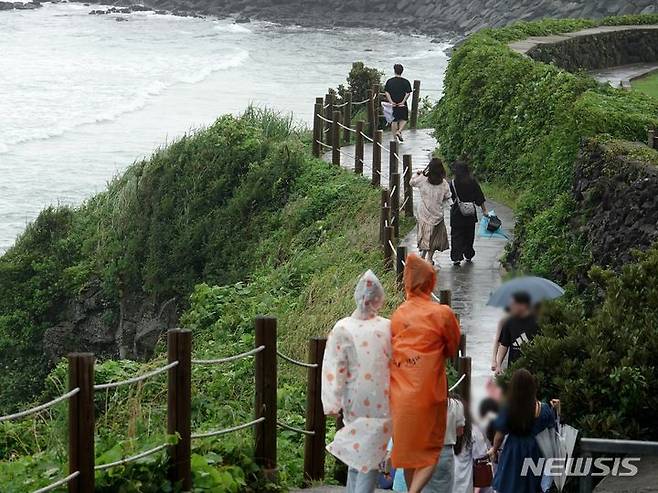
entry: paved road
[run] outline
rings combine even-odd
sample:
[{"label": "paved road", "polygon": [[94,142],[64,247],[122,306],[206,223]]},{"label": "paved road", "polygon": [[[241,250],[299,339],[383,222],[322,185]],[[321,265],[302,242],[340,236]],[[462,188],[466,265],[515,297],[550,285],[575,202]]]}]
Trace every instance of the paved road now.
[{"label": "paved road", "polygon": [[591,76],[600,82],[609,84],[614,87],[620,87],[623,82],[627,83],[632,80],[654,71],[658,71],[658,63],[644,63],[642,64],[636,64],[611,67],[589,72]]},{"label": "paved road", "polygon": [[[447,251],[434,257],[440,268],[437,290],[450,288],[453,293],[453,307],[461,318],[463,331],[467,336],[466,354],[472,357],[472,393],[475,405],[484,394],[484,385],[491,374],[490,367],[492,345],[497,323],[502,313],[499,309],[485,306],[489,295],[501,282],[501,270],[499,261],[504,251],[506,240],[488,239],[476,237],[476,256],[473,263],[457,268],[453,267]],[[400,145],[398,155],[412,154],[412,163],[414,171],[425,167],[431,153],[437,147],[437,143],[429,130],[406,131],[404,143]],[[513,231],[514,217],[512,211],[507,207],[488,201],[487,206],[496,210],[503,222],[503,226],[509,231]],[[346,168],[353,169],[354,146],[347,146],[342,148],[341,164]],[[364,175],[370,179],[372,148],[370,144],[365,149]],[[409,251],[416,251],[416,233],[415,228],[403,240]],[[382,184],[388,184],[388,153],[382,152]],[[384,135],[384,141],[388,147],[390,134]],[[332,155],[327,152],[323,158],[330,160]],[[418,197],[414,196],[414,205],[418,205]]]}]

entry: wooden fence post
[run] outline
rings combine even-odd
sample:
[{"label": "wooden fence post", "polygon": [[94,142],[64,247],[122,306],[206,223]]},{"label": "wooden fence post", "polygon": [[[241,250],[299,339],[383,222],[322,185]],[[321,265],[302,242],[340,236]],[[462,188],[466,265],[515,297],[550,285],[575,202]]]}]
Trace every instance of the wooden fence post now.
[{"label": "wooden fence post", "polygon": [[389,181],[389,187],[392,191],[393,185],[393,174],[398,172],[398,161],[397,159],[398,145],[397,141],[393,140],[389,144],[389,175],[388,173]]},{"label": "wooden fence post", "polygon": [[447,289],[444,289],[439,291],[439,297],[440,303],[446,305],[451,306],[452,302],[452,295],[451,290]]},{"label": "wooden fence post", "polygon": [[374,135],[372,147],[373,152],[372,163],[372,180],[371,182],[373,186],[381,186],[381,145],[383,137],[383,130],[377,130]]},{"label": "wooden fence post", "polygon": [[466,403],[470,403],[471,377],[471,357],[463,357],[459,359],[458,377],[461,377],[461,375],[466,375],[458,387],[459,394]]},{"label": "wooden fence post", "polygon": [[272,477],[276,476],[277,459],[277,318],[258,316],[255,322],[255,347],[265,346],[265,349],[256,355],[255,364],[255,419],[265,417],[264,421],[255,425],[255,459],[257,464],[261,466],[267,476]]},{"label": "wooden fence post", "polygon": [[323,98],[320,97],[316,99],[314,106],[313,123],[313,144],[312,142],[313,155],[316,157],[320,157],[321,153],[321,147],[320,142],[322,142],[322,131],[323,127],[322,122],[318,115],[323,115]]},{"label": "wooden fence post", "polygon": [[362,134],[364,127],[364,122],[360,120],[356,122],[356,136],[355,155],[354,170],[356,174],[363,175],[364,148],[364,139]]},{"label": "wooden fence post", "polygon": [[650,129],[648,132],[648,145],[649,147],[654,149],[658,149],[658,140],[655,129]]},{"label": "wooden fence post", "polygon": [[400,177],[399,173],[393,173],[392,176],[391,199],[391,223],[393,227],[394,231],[394,237],[399,238],[400,207],[399,196],[400,198]]},{"label": "wooden fence post", "polygon": [[376,130],[377,130],[375,122],[375,114],[374,97],[374,93],[372,89],[368,89],[367,93],[368,101],[366,104],[367,105],[368,123],[369,124],[368,129],[368,135],[372,138]]},{"label": "wooden fence post", "polygon": [[413,86],[412,105],[411,109],[410,126],[413,129],[417,128],[418,112],[420,88],[420,80],[414,80]]},{"label": "wooden fence post", "polygon": [[374,103],[373,101],[374,109],[374,113],[375,131],[378,131],[379,125],[380,117],[382,113],[380,92],[380,88],[379,84],[373,85],[373,89]]},{"label": "wooden fence post", "polygon": [[332,145],[332,130],[330,121],[333,119],[334,96],[332,92],[327,92],[325,97],[324,108],[325,125],[324,132],[325,136],[326,144],[330,146]]},{"label": "wooden fence post", "polygon": [[190,330],[175,329],[168,332],[168,363],[179,361],[177,365],[168,371],[168,434],[173,435],[177,434],[179,438],[176,444],[171,447],[169,452],[170,470],[170,479],[174,482],[180,482],[184,491],[191,490],[192,486],[191,463],[191,366],[192,334]]},{"label": "wooden fence post", "polygon": [[338,124],[340,120],[340,111],[334,111],[332,117],[332,124],[331,128],[332,138],[331,136],[332,144],[332,165],[340,166],[341,162],[340,157],[340,147],[341,143],[340,138],[340,128]]},{"label": "wooden fence post", "polygon": [[398,245],[397,249],[396,262],[396,277],[397,285],[399,289],[403,289],[404,285],[404,270],[407,252],[406,247],[402,245]]},{"label": "wooden fence post", "polygon": [[381,189],[380,208],[380,230],[379,241],[383,246],[384,242],[385,228],[389,225],[390,221],[390,199],[389,194],[387,189]]},{"label": "wooden fence post", "polygon": [[94,411],[94,356],[90,353],[73,353],[68,356],[69,370],[69,391],[80,387],[80,391],[69,400],[68,430],[69,438],[68,448],[69,458],[69,474],[79,471],[79,475],[67,484],[69,493],[86,493],[95,491],[95,477],[94,468],[95,462],[94,429],[95,424]]},{"label": "wooden fence post", "polygon": [[351,132],[347,129],[351,128],[352,112],[352,94],[347,92],[346,99],[343,114],[343,125],[348,128],[343,128],[343,140],[345,144],[350,144],[351,140]]},{"label": "wooden fence post", "polygon": [[413,172],[412,161],[412,156],[409,154],[404,154],[403,157],[403,171],[404,193],[404,209],[406,217],[413,217],[413,190],[410,184],[411,177]]},{"label": "wooden fence post", "polygon": [[324,477],[325,455],[326,422],[321,397],[322,365],[326,343],[326,338],[312,338],[309,343],[309,363],[317,366],[308,370],[307,408],[306,421],[306,431],[312,431],[314,435],[305,435],[304,470],[304,478],[306,482],[321,481]]},{"label": "wooden fence post", "polygon": [[[462,333],[460,336],[460,340],[459,345],[452,361],[453,367],[457,370],[459,367],[459,358],[467,356],[465,351],[466,347],[466,335]],[[460,322],[459,315],[455,314],[459,324]],[[461,329],[461,323],[460,325],[460,331]]]},{"label": "wooden fence post", "polygon": [[386,268],[390,270],[394,268],[393,262],[394,248],[392,244],[394,238],[394,234],[393,227],[390,225],[385,228],[384,241],[383,250],[384,248],[384,256],[385,264]]}]

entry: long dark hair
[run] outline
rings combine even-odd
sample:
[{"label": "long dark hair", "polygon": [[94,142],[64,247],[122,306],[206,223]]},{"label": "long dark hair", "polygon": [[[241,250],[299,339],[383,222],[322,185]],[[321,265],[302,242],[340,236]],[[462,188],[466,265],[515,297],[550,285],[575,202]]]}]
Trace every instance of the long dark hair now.
[{"label": "long dark hair", "polygon": [[527,435],[531,432],[535,419],[537,396],[537,382],[534,376],[526,369],[518,369],[514,373],[509,384],[507,397],[508,419],[508,425],[510,432],[516,435]]},{"label": "long dark hair", "polygon": [[461,402],[464,410],[465,422],[463,436],[457,437],[456,442],[453,448],[455,454],[460,454],[464,448],[468,449],[472,444],[472,417],[467,402],[463,400],[459,394],[450,391],[449,395],[449,399],[453,399]]},{"label": "long dark hair", "polygon": [[473,181],[473,180],[468,164],[465,160],[460,159],[454,162],[452,166],[452,170],[454,174],[455,183],[462,185],[467,184]]},{"label": "long dark hair", "polygon": [[424,175],[428,178],[428,182],[433,185],[440,185],[446,177],[446,173],[442,161],[438,158],[432,158],[427,166],[423,172]]}]

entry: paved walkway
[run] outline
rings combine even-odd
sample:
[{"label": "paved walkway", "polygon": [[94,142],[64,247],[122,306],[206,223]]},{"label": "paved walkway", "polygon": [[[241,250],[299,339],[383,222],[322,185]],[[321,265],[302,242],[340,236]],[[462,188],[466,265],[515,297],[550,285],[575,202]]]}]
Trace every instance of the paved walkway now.
[{"label": "paved walkway", "polygon": [[589,72],[590,75],[598,81],[604,83],[608,83],[612,86],[617,88],[622,87],[629,89],[632,81],[653,72],[658,71],[658,62],[652,63],[635,64],[611,67]]},{"label": "paved walkway", "polygon": [[[486,306],[489,294],[501,284],[501,270],[499,260],[503,253],[506,244],[506,240],[475,237],[476,256],[472,264],[466,264],[458,268],[453,267],[449,257],[449,252],[435,255],[435,261],[440,266],[437,290],[452,289],[453,307],[461,317],[462,329],[467,336],[466,354],[472,358],[472,400],[475,405],[484,394],[484,386],[491,374],[490,367],[493,341],[498,320],[502,314],[499,309]],[[414,171],[425,168],[431,153],[437,147],[437,143],[429,130],[405,131],[405,142],[399,145],[398,155],[411,154]],[[487,206],[494,209],[503,222],[503,226],[508,232],[513,230],[514,218],[512,211],[507,207],[487,201]],[[341,155],[341,164],[348,169],[353,169],[354,146],[346,146],[340,149],[345,153]],[[370,180],[371,174],[372,145],[368,144],[365,148],[364,176]],[[416,251],[416,229],[414,228],[402,241],[408,248],[409,252]],[[388,154],[382,151],[382,184],[388,184]],[[389,145],[390,133],[386,133],[384,137],[385,147]],[[414,207],[418,204],[418,195],[414,193]],[[324,154],[326,160],[331,160],[331,152]]]}]

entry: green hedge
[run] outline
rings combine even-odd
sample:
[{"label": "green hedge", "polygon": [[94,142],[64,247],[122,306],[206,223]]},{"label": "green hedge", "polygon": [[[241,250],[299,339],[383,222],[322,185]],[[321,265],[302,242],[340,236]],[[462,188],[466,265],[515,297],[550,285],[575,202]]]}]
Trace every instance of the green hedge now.
[{"label": "green hedge", "polygon": [[432,116],[443,155],[449,159],[468,155],[479,178],[519,194],[515,240],[506,254],[509,265],[519,271],[549,277],[572,286],[564,300],[548,307],[542,321],[543,335],[527,346],[517,367],[526,366],[538,375],[545,397],[561,396],[567,418],[587,435],[658,439],[658,428],[650,413],[658,404],[656,383],[658,324],[657,260],[658,247],[654,247],[617,273],[601,270],[592,254],[585,236],[578,232],[578,226],[592,211],[580,211],[571,194],[575,164],[582,140],[604,134],[618,139],[646,141],[647,128],[658,127],[658,101],[637,93],[618,90],[598,83],[584,73],[570,73],[513,52],[507,43],[535,36],[574,31],[598,25],[645,24],[658,23],[658,15],[586,20],[567,20],[520,23],[507,28],[484,30],[469,37],[455,52],[447,70],[444,95]]},{"label": "green hedge", "polygon": [[[572,31],[600,24],[658,23],[658,15],[609,18],[601,21],[573,20],[522,23],[498,30],[484,30],[470,37],[455,51],[447,70],[444,95],[434,113],[434,122],[442,153],[450,160],[465,155],[470,157],[478,176],[483,180],[496,182],[516,191],[519,195],[517,238],[510,258],[519,269],[552,276],[564,281],[571,280],[588,261],[586,248],[580,258],[574,258],[562,239],[570,235],[567,221],[572,205],[569,196],[573,166],[581,139],[600,134],[608,134],[618,139],[645,140],[647,128],[658,126],[658,101],[637,93],[620,91],[598,83],[586,75],[569,73],[554,66],[538,63],[527,57],[513,52],[506,44],[526,37]],[[574,238],[575,242],[586,243],[584,238]]]}]

